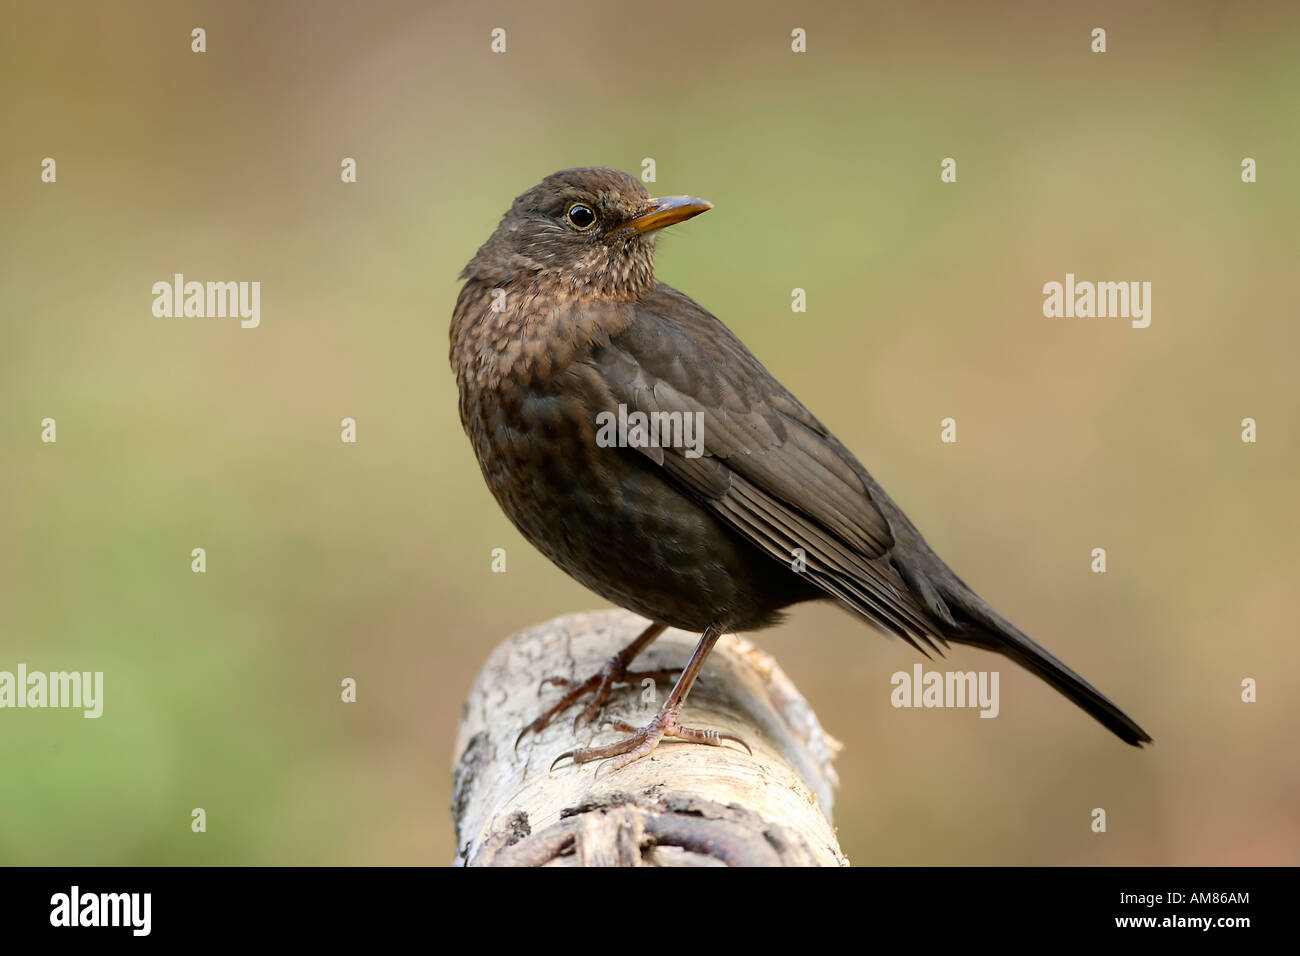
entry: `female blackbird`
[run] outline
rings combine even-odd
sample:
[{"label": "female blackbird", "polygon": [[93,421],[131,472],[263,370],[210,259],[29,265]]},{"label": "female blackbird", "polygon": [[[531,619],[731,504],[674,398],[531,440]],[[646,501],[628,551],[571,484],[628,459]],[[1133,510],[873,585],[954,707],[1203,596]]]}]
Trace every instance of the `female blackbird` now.
[{"label": "female blackbird", "polygon": [[614,684],[641,679],[627,667],[668,625],[703,633],[698,646],[659,713],[643,728],[614,724],[630,736],[610,746],[574,749],[563,755],[579,763],[608,757],[614,770],[648,754],[664,736],[717,745],[734,736],[684,727],[677,721],[684,700],[708,653],[723,632],[756,630],[780,621],[782,608],[804,601],[828,598],[885,633],[897,635],[925,654],[955,642],[994,650],[1035,672],[1130,745],[1152,738],[1101,693],[993,610],[952,572],[847,448],[767,371],[731,331],[691,299],[654,278],[655,231],[711,209],[709,202],[692,197],[651,198],[637,179],[609,168],[558,171],[519,197],[466,268],[451,327],[451,361],[458,382],[460,416],[492,494],[523,536],[581,584],[654,622],[639,638],[522,731],[539,730],[564,708],[591,694],[577,721],[594,718]]}]

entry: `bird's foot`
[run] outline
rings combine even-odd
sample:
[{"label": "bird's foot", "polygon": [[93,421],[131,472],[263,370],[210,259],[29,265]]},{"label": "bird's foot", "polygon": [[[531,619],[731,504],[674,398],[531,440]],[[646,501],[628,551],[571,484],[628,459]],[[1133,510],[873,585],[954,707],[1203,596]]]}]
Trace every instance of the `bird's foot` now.
[{"label": "bird's foot", "polygon": [[626,668],[631,657],[626,655],[628,648],[605,663],[601,670],[584,681],[579,682],[560,677],[548,677],[543,679],[541,686],[549,684],[568,688],[567,692],[552,706],[521,730],[515,742],[516,749],[526,734],[541,732],[557,715],[588,695],[592,695],[584,709],[574,718],[574,731],[583,723],[592,721],[607,701],[615,685],[639,684],[648,678],[657,682],[671,682],[680,670],[630,671]]},{"label": "bird's foot", "polygon": [[722,746],[724,741],[732,741],[741,745],[752,755],[752,750],[742,738],[733,734],[712,730],[684,727],[678,721],[678,708],[666,704],[646,726],[640,728],[619,719],[607,722],[616,729],[631,735],[608,746],[573,749],[558,756],[552,764],[551,770],[564,759],[570,758],[576,765],[600,759],[605,761],[597,770],[597,776],[623,768],[651,753],[664,737],[713,746]]}]

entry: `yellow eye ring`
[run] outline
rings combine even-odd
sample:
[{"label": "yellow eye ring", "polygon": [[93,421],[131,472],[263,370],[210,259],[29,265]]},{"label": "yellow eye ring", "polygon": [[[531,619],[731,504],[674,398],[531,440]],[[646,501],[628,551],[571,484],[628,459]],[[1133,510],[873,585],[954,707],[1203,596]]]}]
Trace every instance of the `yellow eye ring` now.
[{"label": "yellow eye ring", "polygon": [[584,203],[574,203],[569,208],[566,214],[568,221],[576,228],[584,231],[591,228],[596,223],[596,214],[590,206]]}]

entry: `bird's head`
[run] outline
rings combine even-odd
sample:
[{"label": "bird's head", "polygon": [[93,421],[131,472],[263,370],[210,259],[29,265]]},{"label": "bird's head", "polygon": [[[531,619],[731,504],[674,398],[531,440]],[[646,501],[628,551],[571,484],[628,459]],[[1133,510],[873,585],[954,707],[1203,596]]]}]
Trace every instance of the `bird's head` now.
[{"label": "bird's head", "polygon": [[579,168],[556,172],[517,198],[497,229],[463,271],[462,278],[478,279],[496,285],[532,280],[553,284],[557,291],[633,299],[654,287],[653,254],[657,230],[712,209],[710,202],[694,197],[652,198],[637,178],[609,168]]}]

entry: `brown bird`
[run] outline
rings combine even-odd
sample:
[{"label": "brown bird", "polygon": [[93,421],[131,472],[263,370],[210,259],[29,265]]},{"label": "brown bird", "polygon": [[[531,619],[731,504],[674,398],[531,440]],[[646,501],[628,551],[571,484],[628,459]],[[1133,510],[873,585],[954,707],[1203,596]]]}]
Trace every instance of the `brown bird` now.
[{"label": "brown bird", "polygon": [[609,746],[581,748],[560,755],[580,762],[611,757],[610,770],[647,755],[664,736],[715,745],[737,737],[680,725],[681,706],[712,647],[724,632],[757,630],[779,622],[784,607],[827,598],[881,631],[901,638],[923,653],[959,643],[997,651],[1038,675],[1131,745],[1151,741],[1146,732],[1091,685],[983,602],[930,548],[916,528],[846,447],[768,372],[732,332],[698,303],[654,278],[653,255],[657,231],[712,208],[696,197],[651,198],[638,179],[612,169],[586,168],[556,172],[518,198],[466,268],[451,327],[451,361],[458,382],[460,415],[489,488],[522,535],[578,582],[654,623],[587,681],[578,683],[519,735],[541,729],[565,708],[591,695],[575,723],[595,717],[615,684],[641,680],[629,665],[668,625],[703,635],[659,713],[644,728],[613,722],[628,737]]}]

